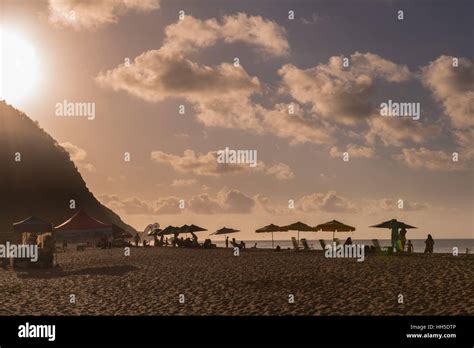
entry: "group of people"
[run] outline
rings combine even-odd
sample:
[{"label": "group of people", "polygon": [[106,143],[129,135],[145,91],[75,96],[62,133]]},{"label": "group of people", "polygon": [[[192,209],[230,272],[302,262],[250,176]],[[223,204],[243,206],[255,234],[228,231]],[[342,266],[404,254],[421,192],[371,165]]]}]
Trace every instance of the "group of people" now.
[{"label": "group of people", "polygon": [[[154,246],[161,247],[170,245],[173,247],[198,248],[202,247],[203,248],[212,248],[217,246],[211,243],[213,242],[209,239],[206,239],[204,243],[200,244],[197,235],[191,232],[191,238],[186,238],[180,237],[176,233],[172,238],[164,237],[163,235],[159,238],[155,234],[154,239]],[[135,246],[139,247],[141,238],[137,232],[134,239]],[[145,238],[142,242],[144,247],[151,246]]]},{"label": "group of people", "polygon": [[[411,240],[408,240],[408,244],[406,237],[407,230],[403,226],[398,232],[398,226],[394,225],[392,228],[391,243],[393,250],[398,250],[396,251],[402,252],[406,251],[411,254],[414,250]],[[434,240],[429,233],[425,243],[425,248],[424,253],[433,253],[434,247]]]},{"label": "group of people", "polygon": [[[246,247],[246,245],[244,241],[242,241],[239,243],[238,244],[235,238],[232,238],[232,241],[230,243],[234,248],[236,247],[240,249],[245,249]],[[226,236],[225,243],[225,247],[228,248],[229,246],[229,238],[230,237]],[[256,242],[255,245],[254,247],[256,247]]]}]

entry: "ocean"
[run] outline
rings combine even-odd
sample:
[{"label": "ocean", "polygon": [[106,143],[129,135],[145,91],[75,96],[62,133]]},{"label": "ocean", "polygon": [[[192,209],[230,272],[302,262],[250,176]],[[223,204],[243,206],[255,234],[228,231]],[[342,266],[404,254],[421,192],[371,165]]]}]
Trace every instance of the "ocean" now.
[{"label": "ocean", "polygon": [[[453,247],[457,247],[460,254],[465,254],[467,248],[471,254],[474,252],[474,239],[435,239],[434,249],[434,253],[453,253]],[[268,249],[272,249],[272,240],[251,240],[243,239],[249,249],[257,242],[257,248]],[[423,253],[425,248],[425,239],[411,239],[414,248],[414,252]],[[274,247],[278,245],[283,249],[293,248],[291,239],[285,239],[283,240],[274,240]],[[311,239],[307,238],[309,245],[313,247],[316,250],[322,250],[319,239]],[[360,239],[353,239],[353,243],[368,245],[372,245],[372,240]],[[225,242],[223,239],[217,240],[212,239],[213,236],[210,236],[213,243],[220,247],[225,247]],[[379,239],[379,242],[382,247],[390,245],[390,239]],[[203,242],[206,237],[199,236],[199,243]],[[151,236],[146,238],[150,241],[154,240]],[[241,242],[241,238],[236,238],[237,242]],[[325,239],[326,243],[330,243],[330,239]],[[342,243],[346,239],[340,239]]]}]

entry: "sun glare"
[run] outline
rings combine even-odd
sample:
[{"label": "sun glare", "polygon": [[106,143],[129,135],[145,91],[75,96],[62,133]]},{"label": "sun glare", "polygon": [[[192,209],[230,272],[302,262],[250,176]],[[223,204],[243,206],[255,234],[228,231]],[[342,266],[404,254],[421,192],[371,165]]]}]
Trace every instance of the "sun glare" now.
[{"label": "sun glare", "polygon": [[34,47],[26,40],[16,33],[0,28],[0,98],[4,99],[8,102],[13,104],[22,100],[30,95],[38,81],[39,76],[38,61]]}]

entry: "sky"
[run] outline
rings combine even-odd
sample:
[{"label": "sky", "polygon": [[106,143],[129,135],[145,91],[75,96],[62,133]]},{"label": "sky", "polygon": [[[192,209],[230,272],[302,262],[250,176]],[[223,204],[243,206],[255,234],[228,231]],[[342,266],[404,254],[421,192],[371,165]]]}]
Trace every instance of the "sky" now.
[{"label": "sky", "polygon": [[[389,238],[389,231],[373,230],[369,226],[395,217],[419,228],[409,232],[408,238],[425,238],[429,232],[436,238],[473,238],[474,91],[473,6],[472,1],[230,1],[153,0],[51,1],[0,0],[0,27],[3,33],[2,57],[8,51],[23,52],[26,57],[13,77],[3,65],[2,89],[17,87],[20,92],[4,95],[6,100],[35,120],[68,151],[95,197],[140,231],[154,221],[163,226],[195,223],[212,231],[224,226],[240,229],[237,239],[270,238],[252,232],[271,223],[286,225],[300,220],[312,226],[335,219],[356,227],[353,238]],[[232,150],[251,150],[257,152],[258,165],[218,163],[217,152],[227,147]],[[57,116],[57,103],[94,103],[95,118]],[[412,103],[420,108],[419,116],[383,117],[380,104],[389,102]],[[330,238],[330,234],[321,233],[312,238]]]}]

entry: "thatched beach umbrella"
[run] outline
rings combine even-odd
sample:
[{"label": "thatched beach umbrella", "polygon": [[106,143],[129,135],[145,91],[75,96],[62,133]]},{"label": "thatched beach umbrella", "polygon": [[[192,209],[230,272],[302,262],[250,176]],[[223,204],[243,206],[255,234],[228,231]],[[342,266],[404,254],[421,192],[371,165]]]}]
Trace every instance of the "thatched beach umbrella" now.
[{"label": "thatched beach umbrella", "polygon": [[171,226],[171,225],[169,226],[157,233],[158,236],[170,235],[179,234],[180,232],[180,228],[176,226]]},{"label": "thatched beach umbrella", "polygon": [[207,231],[207,229],[203,228],[193,224],[191,225],[186,225],[186,224],[180,227],[180,233],[192,233],[204,231]]},{"label": "thatched beach umbrella", "polygon": [[395,219],[391,219],[391,220],[386,221],[376,225],[371,226],[369,227],[378,228],[385,228],[390,229],[393,227],[403,228],[408,229],[416,229],[418,228],[404,223]]},{"label": "thatched beach umbrella", "polygon": [[314,229],[310,226],[299,221],[298,222],[285,226],[284,226],[281,228],[285,231],[298,231],[298,245],[299,243],[299,235],[300,231],[304,232],[308,232],[310,231],[314,232]]},{"label": "thatched beach umbrella", "polygon": [[315,226],[313,230],[316,231],[333,232],[333,241],[335,238],[335,233],[338,232],[350,232],[355,231],[355,227],[350,226],[342,223],[336,220],[333,220],[328,222]]},{"label": "thatched beach umbrella", "polygon": [[271,233],[272,235],[272,250],[274,247],[274,242],[273,233],[276,232],[285,231],[287,230],[283,230],[282,227],[273,224],[269,224],[271,225],[268,225],[256,230],[255,232],[258,233]]},{"label": "thatched beach umbrella", "polygon": [[211,235],[225,235],[240,232],[240,230],[238,230],[231,228],[224,227],[210,234]]},{"label": "thatched beach umbrella", "polygon": [[371,226],[369,227],[378,228],[385,228],[390,229],[392,230],[391,241],[392,245],[397,242],[398,236],[398,230],[399,228],[410,229],[416,229],[417,227],[412,226],[404,223],[404,222],[396,220],[397,219],[392,219],[387,221],[386,221],[376,225]]}]

